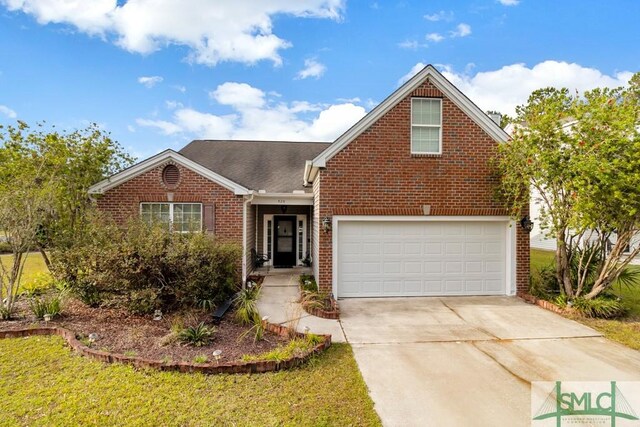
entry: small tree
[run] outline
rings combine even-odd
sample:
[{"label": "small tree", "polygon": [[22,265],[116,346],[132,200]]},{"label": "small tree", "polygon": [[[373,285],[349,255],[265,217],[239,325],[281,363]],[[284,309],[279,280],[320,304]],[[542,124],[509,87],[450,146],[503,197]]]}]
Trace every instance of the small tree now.
[{"label": "small tree", "polygon": [[547,235],[556,240],[556,277],[562,292],[570,298],[581,297],[592,299],[610,287],[620,276],[631,259],[640,252],[640,247],[628,253],[623,252],[634,236],[640,232],[640,97],[640,74],[635,74],[628,88],[598,89],[579,95],[570,95],[568,90],[548,88],[536,91],[530,97],[526,105],[518,107],[516,122],[520,124],[510,142],[500,146],[497,164],[503,179],[500,190],[515,217],[528,202],[530,189],[534,189],[541,207],[541,227]]}]

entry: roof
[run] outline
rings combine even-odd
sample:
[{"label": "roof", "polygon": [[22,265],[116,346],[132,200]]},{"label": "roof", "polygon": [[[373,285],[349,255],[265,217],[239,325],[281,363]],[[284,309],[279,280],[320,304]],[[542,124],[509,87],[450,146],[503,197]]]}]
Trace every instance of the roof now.
[{"label": "roof", "polygon": [[312,191],[303,186],[303,176],[306,161],[315,157],[331,145],[325,142],[260,141],[196,140],[190,143],[179,151],[182,156],[242,186],[252,190],[264,190],[268,193],[290,193],[295,190]]},{"label": "roof", "polygon": [[[327,161],[339,152],[413,91],[423,84],[427,79],[468,116],[489,135],[498,142],[506,142],[510,137],[492,119],[450,82],[432,65],[428,65],[419,72],[394,92],[338,138],[330,147],[312,160],[312,167],[325,167]],[[309,176],[304,176],[306,181]]]},{"label": "roof", "polygon": [[250,194],[250,190],[237,183],[232,181],[227,178],[208,169],[193,161],[170,149],[168,149],[159,153],[117,173],[90,187],[87,191],[91,194],[101,194],[139,175],[163,164],[170,160],[194,171],[228,189],[238,195]]}]

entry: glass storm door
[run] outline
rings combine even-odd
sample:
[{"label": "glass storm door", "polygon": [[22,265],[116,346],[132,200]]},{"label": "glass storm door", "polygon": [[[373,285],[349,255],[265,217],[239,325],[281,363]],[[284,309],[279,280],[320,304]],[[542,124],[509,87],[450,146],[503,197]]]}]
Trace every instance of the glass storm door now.
[{"label": "glass storm door", "polygon": [[274,263],[274,267],[292,267],[296,265],[296,216],[276,216],[274,219],[275,230],[274,249],[274,255],[273,259]]}]

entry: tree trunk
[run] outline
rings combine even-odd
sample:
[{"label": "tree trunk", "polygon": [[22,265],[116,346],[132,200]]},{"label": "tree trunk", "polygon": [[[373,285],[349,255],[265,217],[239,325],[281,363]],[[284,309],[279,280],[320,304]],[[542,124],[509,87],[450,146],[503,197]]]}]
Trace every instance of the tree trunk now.
[{"label": "tree trunk", "polygon": [[46,266],[50,273],[54,273],[52,271],[52,265],[50,259],[44,248],[40,247],[39,246],[39,251],[43,259]]},{"label": "tree trunk", "polygon": [[556,277],[562,291],[571,299],[574,295],[573,288],[571,282],[569,266],[569,260],[564,229],[558,231],[556,238],[557,247],[556,252]]}]

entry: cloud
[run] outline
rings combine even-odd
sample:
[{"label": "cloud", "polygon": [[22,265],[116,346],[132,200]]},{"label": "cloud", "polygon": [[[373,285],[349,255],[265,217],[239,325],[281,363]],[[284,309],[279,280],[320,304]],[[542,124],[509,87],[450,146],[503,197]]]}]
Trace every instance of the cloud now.
[{"label": "cloud", "polygon": [[245,83],[227,82],[219,86],[210,93],[211,99],[221,105],[229,107],[234,111],[230,114],[219,115],[188,108],[179,108],[174,111],[171,120],[159,120],[137,119],[138,125],[154,128],[167,135],[182,135],[194,138],[225,139],[245,139],[323,141],[333,140],[366,114],[364,107],[348,102],[330,105],[319,105],[304,101],[282,102],[276,97],[271,97],[261,90]]},{"label": "cloud", "polygon": [[183,107],[183,104],[180,102],[173,100],[168,100],[164,102],[167,109],[172,110]]},{"label": "cloud", "polygon": [[326,66],[318,62],[314,59],[308,59],[304,61],[305,68],[299,71],[297,75],[297,79],[305,79],[311,77],[313,77],[317,79],[321,77],[326,71]]},{"label": "cloud", "polygon": [[452,20],[454,15],[452,11],[447,11],[441,10],[441,11],[431,14],[424,15],[424,19],[425,19],[432,22],[443,21],[450,21]]},{"label": "cloud", "polygon": [[220,104],[234,107],[238,109],[247,108],[259,108],[264,106],[265,102],[265,93],[259,89],[253,87],[245,83],[227,82],[226,83],[219,85],[215,91],[210,92],[209,96]]},{"label": "cloud", "polygon": [[398,43],[398,47],[402,48],[403,49],[415,50],[420,46],[417,40],[406,40],[405,41]]},{"label": "cloud", "polygon": [[400,86],[405,83],[409,80],[415,75],[423,69],[423,68],[427,66],[428,65],[421,62],[420,62],[416,64],[415,64],[408,73],[403,76],[398,80],[397,85]]},{"label": "cloud", "polygon": [[163,81],[163,78],[160,76],[142,76],[138,78],[138,82],[148,88],[151,88]]},{"label": "cloud", "polygon": [[445,39],[445,37],[438,33],[430,33],[425,36],[426,40],[436,43],[437,43]]},{"label": "cloud", "polygon": [[9,118],[13,119],[17,118],[17,113],[12,109],[4,105],[0,105],[0,114],[2,114],[8,117]]},{"label": "cloud", "polygon": [[520,0],[498,0],[499,3],[505,6],[515,6],[519,4],[520,2]]},{"label": "cloud", "polygon": [[[596,69],[582,66],[578,64],[552,60],[548,60],[529,67],[522,63],[508,65],[496,70],[479,72],[473,75],[466,73],[459,73],[447,66],[439,66],[444,76],[455,85],[483,110],[496,110],[504,114],[515,115],[515,106],[525,104],[531,92],[537,89],[550,86],[559,88],[566,87],[572,90],[584,91],[599,87],[616,87],[626,85],[633,73],[626,71],[609,76]],[[423,64],[419,62],[412,70],[421,68]]]},{"label": "cloud", "polygon": [[452,38],[453,37],[465,37],[471,34],[471,26],[465,23],[461,23],[459,24],[458,24],[455,30],[450,32]]},{"label": "cloud", "polygon": [[144,54],[148,54],[171,45],[187,46],[189,50],[188,61],[213,66],[222,61],[231,61],[252,64],[266,59],[277,65],[281,64],[280,51],[292,45],[273,33],[273,16],[287,15],[299,18],[313,18],[341,20],[345,4],[345,0],[310,0],[282,1],[247,0],[240,2],[236,0],[165,0],[161,1],[139,0],[118,1],[114,0],[0,0],[11,11],[20,11],[32,16],[42,25],[52,23],[67,24],[86,34],[99,36],[114,43],[127,51]]},{"label": "cloud", "polygon": [[182,93],[185,93],[187,89],[186,88],[185,86],[181,85],[173,85],[172,88]]}]

